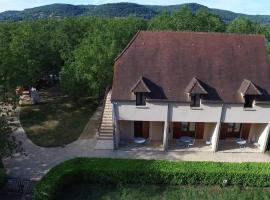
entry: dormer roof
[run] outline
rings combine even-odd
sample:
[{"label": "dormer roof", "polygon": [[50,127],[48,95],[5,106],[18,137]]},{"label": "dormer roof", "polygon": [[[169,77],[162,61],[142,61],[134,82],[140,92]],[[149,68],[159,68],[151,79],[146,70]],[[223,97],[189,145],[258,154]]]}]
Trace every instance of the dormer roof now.
[{"label": "dormer roof", "polygon": [[133,86],[132,85],[131,92],[136,93],[142,92],[143,93],[150,93],[151,91],[147,85],[146,84],[144,80],[144,78],[142,75]]},{"label": "dormer roof", "polygon": [[244,96],[245,95],[253,95],[257,96],[262,95],[262,94],[259,89],[255,86],[256,85],[249,80],[245,79],[244,79],[238,91]]},{"label": "dormer roof", "polygon": [[208,93],[204,87],[202,85],[198,79],[193,77],[189,83],[185,90],[186,93],[193,94],[200,94],[204,95],[208,94]]}]

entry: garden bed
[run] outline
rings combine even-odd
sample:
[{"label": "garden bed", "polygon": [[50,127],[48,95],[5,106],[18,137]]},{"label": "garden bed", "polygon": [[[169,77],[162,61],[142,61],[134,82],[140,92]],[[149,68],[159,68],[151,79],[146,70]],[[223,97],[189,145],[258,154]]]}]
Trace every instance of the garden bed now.
[{"label": "garden bed", "polygon": [[232,185],[256,187],[265,187],[270,186],[270,164],[266,163],[227,163],[205,162],[175,162],[169,161],[147,160],[110,159],[108,158],[79,158],[67,161],[52,169],[38,184],[35,191],[35,199],[38,200],[40,199],[45,200],[54,199],[56,195],[60,193],[63,188],[80,183],[108,184],[115,185],[121,184],[156,185],[213,185]]}]

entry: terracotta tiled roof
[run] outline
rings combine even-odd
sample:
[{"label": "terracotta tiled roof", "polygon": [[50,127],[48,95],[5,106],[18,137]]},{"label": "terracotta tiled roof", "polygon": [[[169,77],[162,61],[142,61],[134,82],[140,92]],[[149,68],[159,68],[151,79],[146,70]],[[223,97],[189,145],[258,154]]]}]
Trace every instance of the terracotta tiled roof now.
[{"label": "terracotta tiled roof", "polygon": [[187,95],[185,89],[194,76],[199,80],[202,87],[208,93],[206,100],[227,102],[234,103],[242,103],[242,98],[238,91],[244,79],[250,80],[262,94],[258,98],[262,101],[270,101],[270,70],[267,55],[264,36],[260,35],[249,35],[233,34],[211,33],[177,32],[158,32],[142,31],[137,34],[132,41],[116,60],[114,73],[112,95],[112,100],[131,100],[135,97],[131,93],[132,88],[139,78],[143,76],[146,81],[144,81],[150,91],[148,98],[154,100],[180,101],[178,102],[188,101]]}]

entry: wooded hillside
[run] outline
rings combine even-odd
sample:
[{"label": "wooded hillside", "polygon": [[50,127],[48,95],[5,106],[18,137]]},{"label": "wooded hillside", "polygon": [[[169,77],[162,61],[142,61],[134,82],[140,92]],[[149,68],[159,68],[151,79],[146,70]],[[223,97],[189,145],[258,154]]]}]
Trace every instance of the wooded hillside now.
[{"label": "wooded hillside", "polygon": [[194,3],[175,5],[167,6],[145,5],[141,5],[133,3],[109,3],[111,4],[95,5],[81,5],[57,4],[48,5],[29,9],[26,9],[22,11],[7,11],[0,14],[0,21],[14,21],[31,20],[49,18],[62,18],[74,16],[95,16],[118,17],[123,17],[132,16],[141,17],[145,19],[150,19],[166,11],[171,13],[180,9],[186,5],[194,14],[201,10],[206,10],[211,13],[219,15],[224,22],[229,23],[235,19],[239,17],[245,17],[253,21],[256,21],[260,23],[270,24],[270,16],[266,15],[248,15],[236,13],[230,11],[211,8],[198,4]]}]

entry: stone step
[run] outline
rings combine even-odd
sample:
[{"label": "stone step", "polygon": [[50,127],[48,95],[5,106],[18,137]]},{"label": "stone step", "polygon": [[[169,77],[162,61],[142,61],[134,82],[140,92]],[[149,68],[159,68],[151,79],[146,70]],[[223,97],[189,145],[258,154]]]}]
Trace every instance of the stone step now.
[{"label": "stone step", "polygon": [[102,124],[104,122],[108,122],[112,123],[113,121],[112,117],[106,117],[102,118]]},{"label": "stone step", "polygon": [[112,119],[112,115],[107,114],[106,116],[106,114],[102,117],[107,119],[109,118]]},{"label": "stone step", "polygon": [[107,130],[101,129],[100,131],[100,135],[104,134],[107,135],[113,135],[113,130]]},{"label": "stone step", "polygon": [[101,128],[100,131],[100,133],[104,133],[102,132],[107,133],[113,133],[113,129],[112,128],[110,129],[106,128],[108,129]]},{"label": "stone step", "polygon": [[103,115],[112,115],[112,111],[106,110],[104,110]]},{"label": "stone step", "polygon": [[113,137],[113,133],[111,132],[106,132],[108,133],[101,131],[99,136],[102,137]]},{"label": "stone step", "polygon": [[103,129],[112,129],[113,128],[113,124],[103,124],[100,126],[100,130]]},{"label": "stone step", "polygon": [[113,122],[112,118],[103,118],[102,120],[102,124],[104,122],[110,123],[114,123]]},{"label": "stone step", "polygon": [[113,131],[107,132],[105,132],[101,130],[100,135],[105,136],[113,136]]},{"label": "stone step", "polygon": [[107,121],[109,120],[103,120],[101,124],[101,126],[104,125],[113,125],[113,121],[111,120]]},{"label": "stone step", "polygon": [[109,129],[113,129],[113,125],[101,125],[100,129],[104,129],[108,130]]},{"label": "stone step", "polygon": [[103,121],[104,119],[108,121],[109,120],[113,121],[112,120],[112,116],[103,116],[102,119]]},{"label": "stone step", "polygon": [[113,136],[104,136],[100,135],[98,138],[98,140],[113,140]]},{"label": "stone step", "polygon": [[99,139],[113,139],[113,135],[111,134],[112,135],[100,134],[99,137]]},{"label": "stone step", "polygon": [[103,115],[103,117],[112,117],[112,113],[110,112],[104,112]]},{"label": "stone step", "polygon": [[100,130],[113,130],[113,126],[112,125],[110,126],[101,126]]},{"label": "stone step", "polygon": [[110,111],[104,111],[103,116],[109,115],[107,116],[112,116],[112,112]]}]

